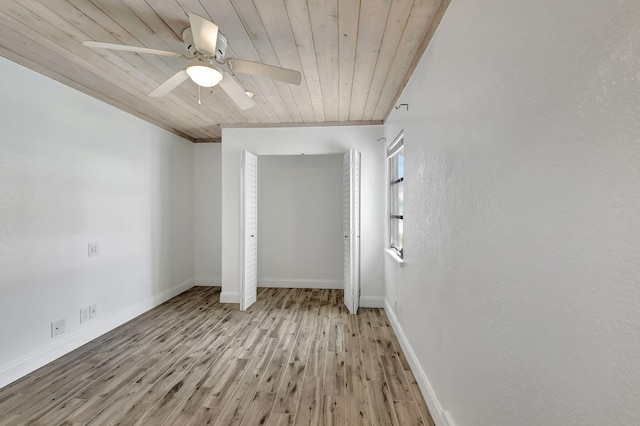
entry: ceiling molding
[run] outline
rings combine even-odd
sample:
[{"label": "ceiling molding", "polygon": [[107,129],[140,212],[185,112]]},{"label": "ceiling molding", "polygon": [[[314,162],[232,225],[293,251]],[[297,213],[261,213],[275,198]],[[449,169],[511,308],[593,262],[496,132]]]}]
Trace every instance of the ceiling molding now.
[{"label": "ceiling molding", "polygon": [[266,123],[262,124],[248,123],[229,123],[220,125],[222,129],[227,128],[276,128],[285,127],[289,128],[302,127],[324,127],[347,126],[371,126],[384,124],[382,120],[376,120],[366,121],[363,120],[359,121],[348,121],[340,122],[342,121],[321,122],[299,123],[292,122],[286,123]]}]

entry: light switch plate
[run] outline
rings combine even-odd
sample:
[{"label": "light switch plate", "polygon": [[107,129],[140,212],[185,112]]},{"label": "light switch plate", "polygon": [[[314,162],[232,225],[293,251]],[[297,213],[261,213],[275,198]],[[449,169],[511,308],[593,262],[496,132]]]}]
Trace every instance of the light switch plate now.
[{"label": "light switch plate", "polygon": [[99,243],[95,242],[97,243],[89,243],[88,246],[88,255],[89,257],[98,256],[100,253],[100,247]]}]

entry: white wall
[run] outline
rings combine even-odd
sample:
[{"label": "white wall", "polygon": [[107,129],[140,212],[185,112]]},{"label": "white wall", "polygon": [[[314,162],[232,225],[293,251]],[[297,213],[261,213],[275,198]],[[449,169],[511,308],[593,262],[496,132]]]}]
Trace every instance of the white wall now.
[{"label": "white wall", "polygon": [[265,287],[324,288],[343,288],[343,154],[315,155],[258,156],[258,213],[258,285]]},{"label": "white wall", "polygon": [[[193,144],[143,121],[0,57],[0,250],[0,387],[124,322],[192,285],[194,248],[193,231]],[[79,325],[79,309],[97,304],[97,318]],[[50,322],[66,317],[66,333],[55,338],[50,337]],[[100,256],[88,258],[86,247],[91,242],[100,242]]]},{"label": "white wall", "polygon": [[195,285],[214,285],[219,286],[221,282],[221,251],[222,247],[221,222],[222,218],[221,195],[222,178],[221,169],[221,143],[199,143],[194,145],[194,207],[195,248],[194,253]]},{"label": "white wall", "polygon": [[384,145],[377,140],[383,133],[383,126],[357,126],[355,127],[332,127],[262,128],[245,129],[223,128],[222,137],[222,209],[222,301],[237,303],[239,299],[240,257],[240,170],[242,150],[247,150],[259,155],[282,155],[342,153],[351,148],[355,148],[362,153],[361,200],[361,269],[362,305],[380,305],[384,296],[383,269],[383,255],[384,239],[383,234],[384,196],[382,191],[384,168]]},{"label": "white wall", "polygon": [[453,0],[438,32],[401,98],[410,110],[395,110],[385,129],[388,141],[405,127],[406,180],[405,185],[405,265],[397,267],[386,259],[389,299],[398,291],[397,317],[416,364],[424,391],[432,387],[429,399],[439,424],[445,424],[437,403],[448,412],[456,425],[640,425],[640,23],[640,3],[634,0],[612,2],[575,0],[559,1]]}]

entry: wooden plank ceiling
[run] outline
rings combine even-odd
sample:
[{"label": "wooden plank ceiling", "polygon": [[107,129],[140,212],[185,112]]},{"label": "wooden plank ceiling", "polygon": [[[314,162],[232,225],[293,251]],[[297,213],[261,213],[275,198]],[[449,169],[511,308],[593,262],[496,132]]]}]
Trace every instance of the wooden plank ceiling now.
[{"label": "wooden plank ceiling", "polygon": [[[0,55],[193,141],[220,141],[222,124],[238,126],[381,123],[385,120],[430,40],[450,0],[0,0]],[[297,86],[239,73],[234,76],[244,88],[255,93],[256,107],[241,111],[220,88],[202,91],[202,104],[198,105],[198,87],[189,80],[163,98],[149,98],[148,93],[185,66],[185,59],[87,48],[80,43],[86,40],[132,45],[183,53],[185,46],[181,39],[182,30],[189,26],[188,12],[195,13],[216,23],[228,41],[227,56],[298,70],[302,73],[302,84]]]}]

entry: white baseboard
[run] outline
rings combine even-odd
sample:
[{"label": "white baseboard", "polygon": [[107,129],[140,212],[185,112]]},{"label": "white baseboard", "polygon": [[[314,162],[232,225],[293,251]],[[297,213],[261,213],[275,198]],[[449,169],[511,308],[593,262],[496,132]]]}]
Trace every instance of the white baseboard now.
[{"label": "white baseboard", "polygon": [[316,279],[294,278],[262,278],[258,280],[258,287],[283,288],[308,288],[331,289],[343,289],[343,280],[327,279]]},{"label": "white baseboard", "polygon": [[428,378],[400,325],[389,301],[385,298],[384,303],[385,311],[397,336],[403,351],[420,388],[423,395],[428,406],[434,421],[437,426],[455,426],[449,412],[445,411],[437,398]]},{"label": "white baseboard", "polygon": [[359,306],[360,306],[364,308],[384,308],[385,306],[385,300],[383,297],[375,296],[360,296],[360,301]]},{"label": "white baseboard", "polygon": [[222,281],[220,277],[195,277],[194,280],[194,285],[197,286],[221,286]]},{"label": "white baseboard", "polygon": [[237,292],[224,292],[224,291],[220,293],[220,303],[229,303],[238,304],[240,301],[240,294]]},{"label": "white baseboard", "polygon": [[5,386],[100,336],[108,332],[194,286],[194,279],[189,279],[170,288],[119,311],[107,317],[99,319],[92,324],[88,323],[80,329],[22,357],[15,361],[0,367],[0,388]]}]

